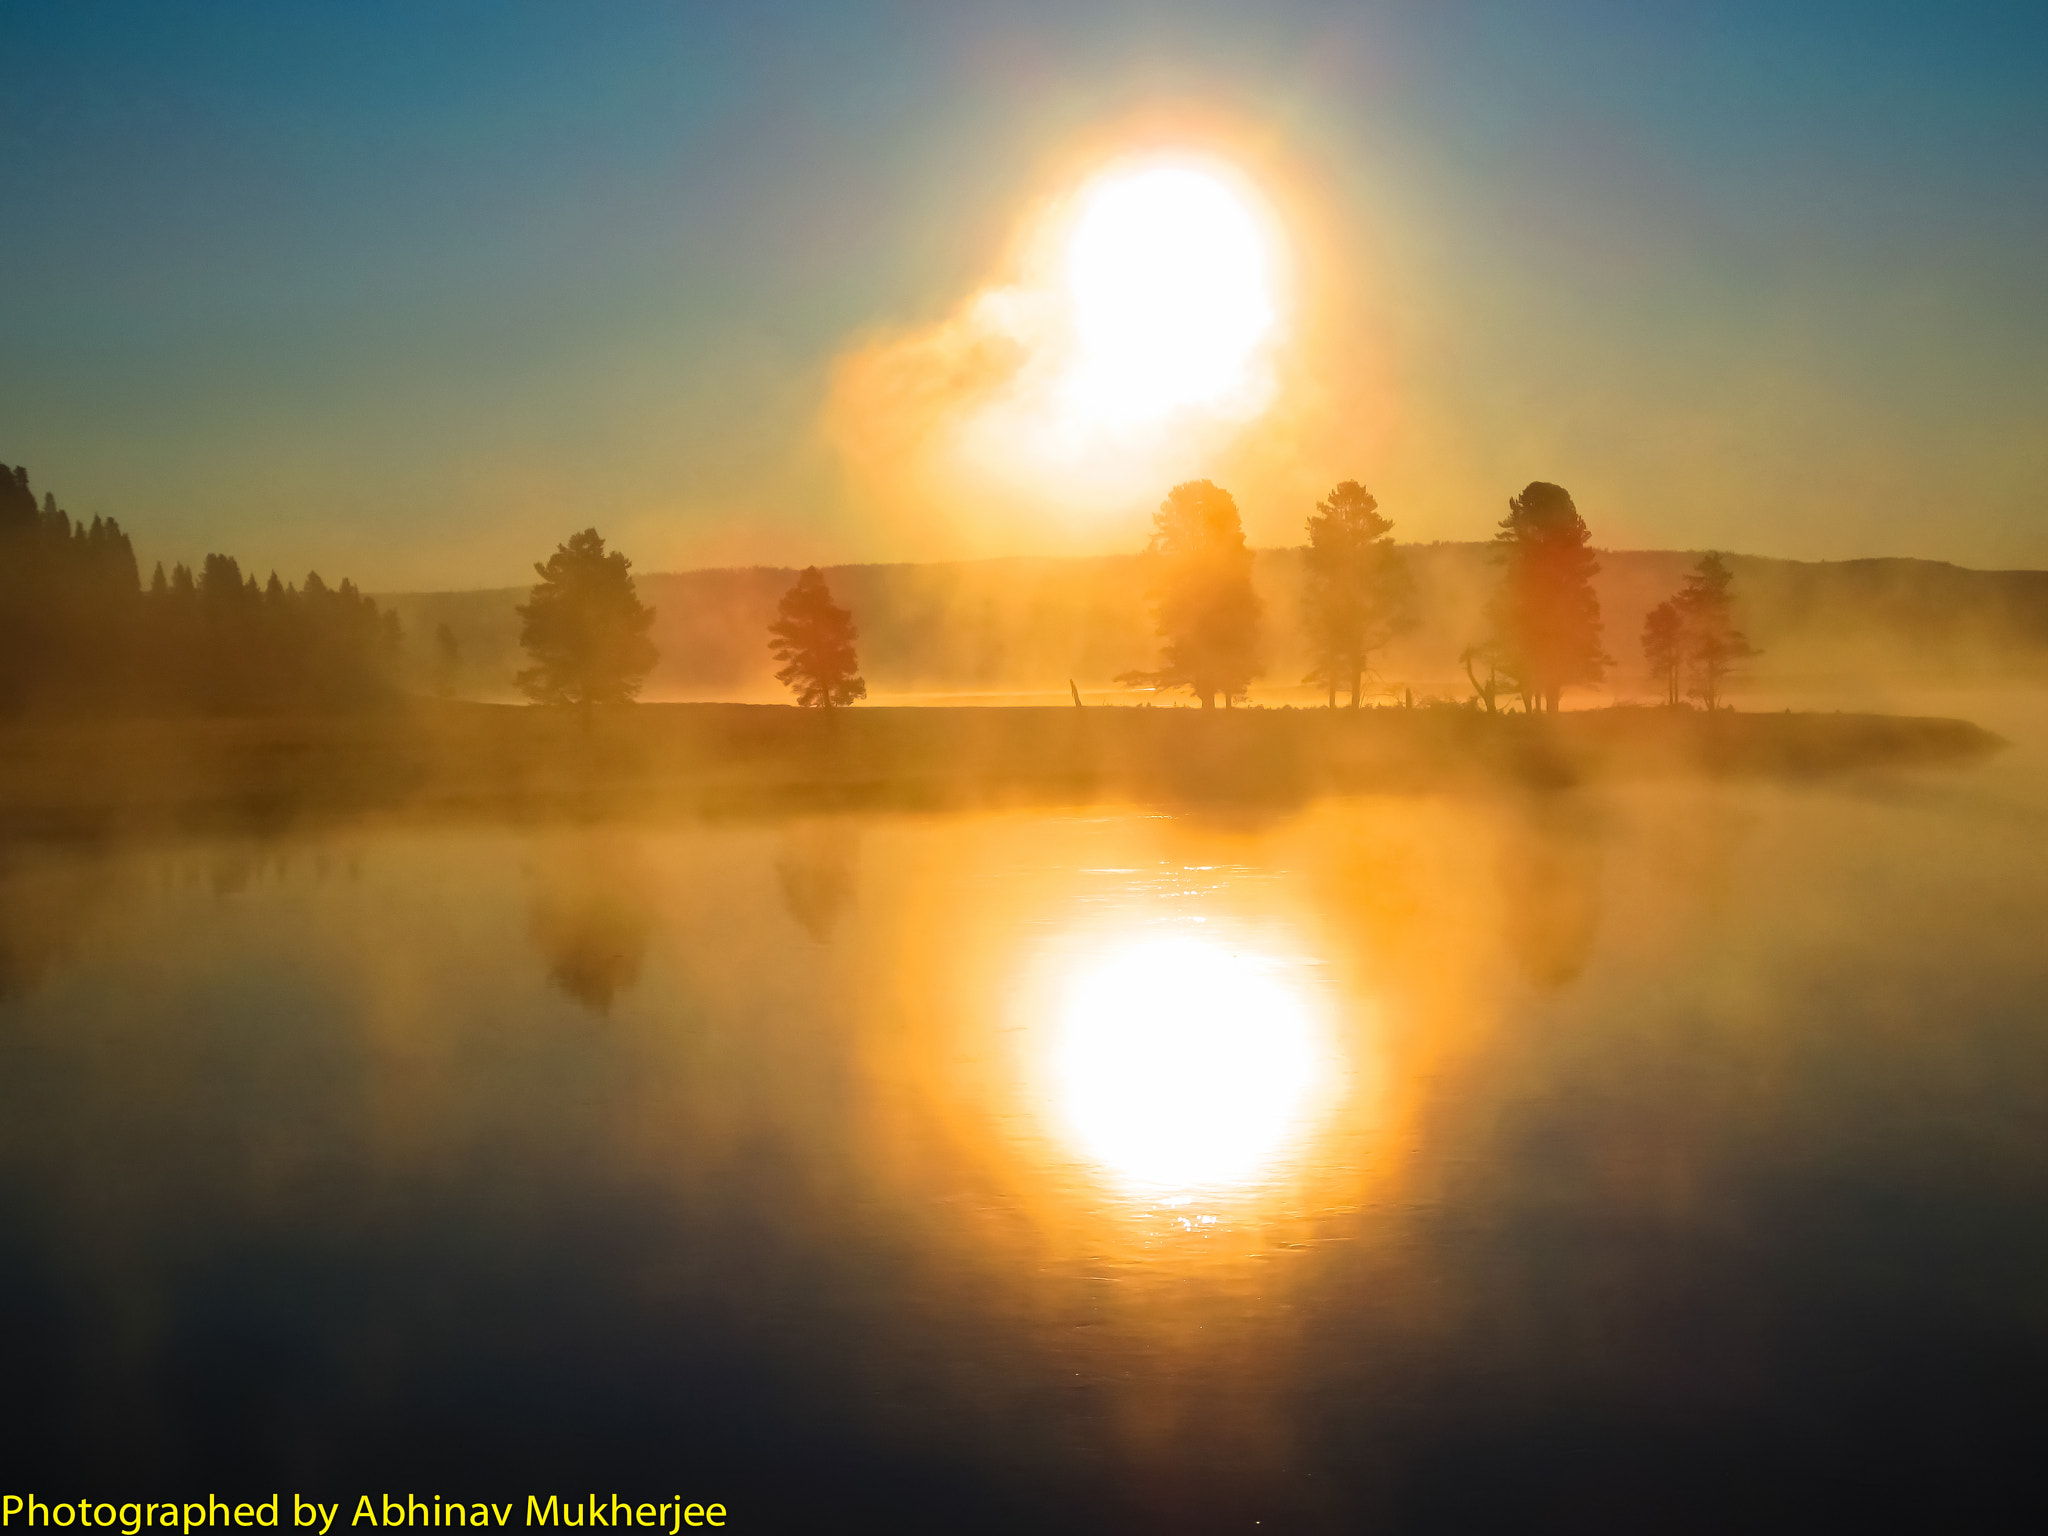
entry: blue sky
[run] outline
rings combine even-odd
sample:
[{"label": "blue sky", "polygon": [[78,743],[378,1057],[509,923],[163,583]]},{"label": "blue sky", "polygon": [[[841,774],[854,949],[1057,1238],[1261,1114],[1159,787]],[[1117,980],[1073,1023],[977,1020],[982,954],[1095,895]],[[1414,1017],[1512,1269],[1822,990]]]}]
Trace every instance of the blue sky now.
[{"label": "blue sky", "polygon": [[1359,399],[1359,433],[1305,443],[1295,470],[1235,486],[1256,542],[1294,538],[1305,487],[1355,477],[1373,484],[1406,537],[1478,538],[1526,479],[1567,483],[1605,544],[1722,547],[1811,558],[1910,553],[1982,565],[2047,565],[2048,94],[2037,87],[2048,9],[2013,6],[1495,4],[1031,5],[90,4],[6,2],[0,80],[0,451],[76,511],[119,515],[150,560],[227,548],[258,567],[346,573],[379,588],[512,582],[571,529],[595,522],[650,570],[703,562],[893,558],[1017,547],[1132,547],[1145,505],[1049,543],[1018,527],[926,539],[849,476],[818,429],[834,360],[878,327],[930,324],[992,278],[1027,200],[1057,183],[1067,157],[1163,113],[1224,120],[1312,193],[1324,267],[1358,274],[1359,293],[1310,324],[1325,355],[1359,354],[1392,401]]}]

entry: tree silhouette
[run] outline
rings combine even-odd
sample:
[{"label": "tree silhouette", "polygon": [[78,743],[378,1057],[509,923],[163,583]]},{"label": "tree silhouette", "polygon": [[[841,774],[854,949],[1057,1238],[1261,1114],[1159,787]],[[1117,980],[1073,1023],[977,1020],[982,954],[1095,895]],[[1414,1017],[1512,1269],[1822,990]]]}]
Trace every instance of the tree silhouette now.
[{"label": "tree silhouette", "polygon": [[866,697],[866,683],[857,673],[856,630],[849,611],[834,604],[822,574],[815,566],[806,568],[779,602],[777,620],[769,627],[771,655],[784,664],[774,676],[795,693],[800,707],[835,708]]},{"label": "tree silhouette", "polygon": [[1354,480],[1337,485],[1307,523],[1306,575],[1304,619],[1316,665],[1305,681],[1325,683],[1330,706],[1334,708],[1340,682],[1349,687],[1350,707],[1357,709],[1371,654],[1412,624],[1412,589],[1406,568],[1391,540],[1392,523],[1378,513],[1376,498]]},{"label": "tree silhouette", "polygon": [[41,630],[37,581],[41,541],[41,521],[26,469],[0,465],[0,712],[13,713],[28,702],[33,682]]},{"label": "tree silhouette", "polygon": [[627,556],[608,552],[594,527],[571,536],[546,563],[534,567],[541,579],[531,590],[529,601],[517,609],[522,621],[521,642],[535,663],[517,674],[516,683],[535,703],[583,705],[631,702],[660,654],[647,635],[655,612],[639,602]]},{"label": "tree silhouette", "polygon": [[1732,575],[1719,552],[1709,552],[1699,561],[1682,590],[1670,601],[1682,617],[1683,655],[1689,695],[1699,699],[1709,713],[1718,708],[1726,680],[1738,662],[1757,653],[1733,623]]},{"label": "tree silhouette", "polygon": [[1154,515],[1154,532],[1146,550],[1155,627],[1163,645],[1159,670],[1125,672],[1116,679],[1125,685],[1166,689],[1188,687],[1208,711],[1220,692],[1227,708],[1240,698],[1258,672],[1261,605],[1251,585],[1251,560],[1234,500],[1227,491],[1204,479],[1176,485]]},{"label": "tree silhouette", "polygon": [[[1475,699],[1482,704],[1489,715],[1499,713],[1498,702],[1502,689],[1502,679],[1495,648],[1490,645],[1466,647],[1459,659],[1474,690]],[[1488,677],[1483,683],[1479,680],[1474,665],[1475,661],[1484,661],[1488,667]]]},{"label": "tree silhouette", "polygon": [[1649,676],[1665,690],[1667,706],[1676,707],[1680,701],[1684,656],[1684,617],[1675,601],[1667,599],[1648,612],[1645,620],[1640,641]]},{"label": "tree silhouette", "polygon": [[38,506],[25,469],[0,465],[0,711],[42,710],[69,713],[102,711],[132,702],[135,685],[133,666],[140,587],[130,540],[111,518],[74,522],[47,492]]},{"label": "tree silhouette", "polygon": [[30,710],[63,714],[322,711],[365,708],[393,698],[400,641],[396,618],[345,581],[332,590],[312,574],[301,591],[273,574],[261,584],[228,555],[209,554],[198,578],[182,563],[167,574],[160,562],[144,588],[129,538],[112,518],[75,521],[47,493],[38,506],[24,470],[0,465],[0,713]]},{"label": "tree silhouette", "polygon": [[1494,631],[1491,642],[1499,669],[1516,681],[1528,709],[1556,713],[1564,686],[1598,681],[1608,660],[1601,650],[1601,618],[1591,578],[1599,571],[1587,527],[1564,487],[1534,481],[1509,502],[1509,515],[1500,523],[1496,541],[1507,557],[1504,580],[1489,609]]}]

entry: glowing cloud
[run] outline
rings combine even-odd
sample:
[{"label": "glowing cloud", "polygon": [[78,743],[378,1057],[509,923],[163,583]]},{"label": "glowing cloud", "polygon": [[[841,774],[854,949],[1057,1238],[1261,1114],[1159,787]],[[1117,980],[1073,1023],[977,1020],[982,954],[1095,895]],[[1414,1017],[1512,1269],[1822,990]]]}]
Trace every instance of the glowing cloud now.
[{"label": "glowing cloud", "polygon": [[838,360],[828,412],[828,433],[852,467],[886,499],[916,502],[925,510],[973,507],[978,515],[1026,512],[1040,522],[1153,502],[1163,488],[1230,444],[1276,398],[1275,361],[1284,334],[1284,245],[1265,203],[1222,162],[1158,157],[1110,166],[1030,220],[1012,281],[986,286],[933,328],[878,337]]}]

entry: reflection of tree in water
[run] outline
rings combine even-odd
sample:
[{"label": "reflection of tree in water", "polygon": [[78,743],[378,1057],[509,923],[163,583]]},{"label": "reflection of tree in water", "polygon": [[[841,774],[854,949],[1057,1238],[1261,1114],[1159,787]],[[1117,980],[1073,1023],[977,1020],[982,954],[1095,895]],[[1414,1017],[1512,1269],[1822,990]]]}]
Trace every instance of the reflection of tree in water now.
[{"label": "reflection of tree in water", "polygon": [[632,849],[614,840],[593,838],[582,842],[541,866],[528,929],[552,982],[566,994],[596,1013],[607,1014],[620,995],[633,987],[640,977],[652,923],[652,907],[645,867]]},{"label": "reflection of tree in water", "polygon": [[1599,829],[1587,808],[1573,801],[1531,801],[1505,825],[1499,868],[1506,943],[1530,982],[1545,989],[1559,989],[1578,979],[1587,962],[1600,925],[1603,848]]},{"label": "reflection of tree in water", "polygon": [[1659,884],[1690,901],[1694,924],[1719,924],[1742,908],[1737,887],[1737,854],[1753,836],[1754,812],[1729,794],[1726,785],[1710,782],[1686,792],[1681,813],[1657,818],[1645,828],[1644,855]]},{"label": "reflection of tree in water", "polygon": [[110,841],[16,841],[0,845],[0,999],[28,992],[75,959],[82,945],[118,934],[124,924],[131,924],[151,890],[181,900],[203,893],[222,903],[236,901],[251,890],[297,878],[359,878],[361,853],[349,844],[316,844],[309,859],[287,847],[240,839],[189,845],[154,840]]},{"label": "reflection of tree in water", "polygon": [[[223,900],[238,897],[265,883],[281,883],[294,873],[294,860],[290,848],[237,843],[220,847],[208,857],[205,864],[205,881],[215,898]],[[325,880],[329,862],[323,857],[311,865],[314,878]]]},{"label": "reflection of tree in water", "polygon": [[102,853],[74,847],[16,847],[0,849],[0,998],[19,996],[39,985],[75,952],[82,934],[97,920],[116,894],[115,861]]},{"label": "reflection of tree in water", "polygon": [[834,820],[794,825],[787,830],[775,865],[785,910],[819,944],[829,944],[835,927],[851,904],[855,888],[859,837],[850,823]]}]

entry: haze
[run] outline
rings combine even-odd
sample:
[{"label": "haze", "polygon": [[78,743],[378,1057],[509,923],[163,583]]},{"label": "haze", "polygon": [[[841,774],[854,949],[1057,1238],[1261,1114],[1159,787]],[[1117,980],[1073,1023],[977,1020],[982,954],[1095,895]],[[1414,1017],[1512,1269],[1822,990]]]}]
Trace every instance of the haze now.
[{"label": "haze", "polygon": [[157,1532],[212,1536],[246,1492],[440,1528],[474,1500],[548,1527],[667,1523],[737,1530],[1300,1536],[2048,1529],[2048,1030],[2048,522],[2046,11],[1981,7],[1392,3],[934,5],[28,0],[0,25],[0,1260],[0,1525]]},{"label": "haze", "polygon": [[[1599,5],[1196,8],[1109,6],[830,8],[607,7],[602,22],[552,6],[26,5],[11,6],[0,81],[1,446],[82,515],[119,516],[146,562],[229,548],[260,569],[347,571],[372,591],[511,585],[568,529],[596,522],[642,569],[1133,550],[1165,485],[1199,476],[1232,486],[1254,545],[1292,545],[1311,501],[1343,476],[1367,477],[1408,541],[1475,537],[1531,477],[1569,484],[1604,545],[1820,558],[1909,554],[1983,566],[2041,565],[2048,308],[2039,302],[2048,112],[2033,77],[2048,22],[2025,7],[1724,7],[1693,17]],[[1092,387],[1039,354],[946,349],[1032,286],[1048,231],[1110,173],[1159,174],[1211,176],[1267,273],[1202,356],[1176,361],[1188,401],[1128,389],[1146,349],[1098,355],[1119,405],[1061,415]],[[879,413],[856,386],[878,372],[911,387]],[[1101,434],[1127,435],[1111,473]]]}]

